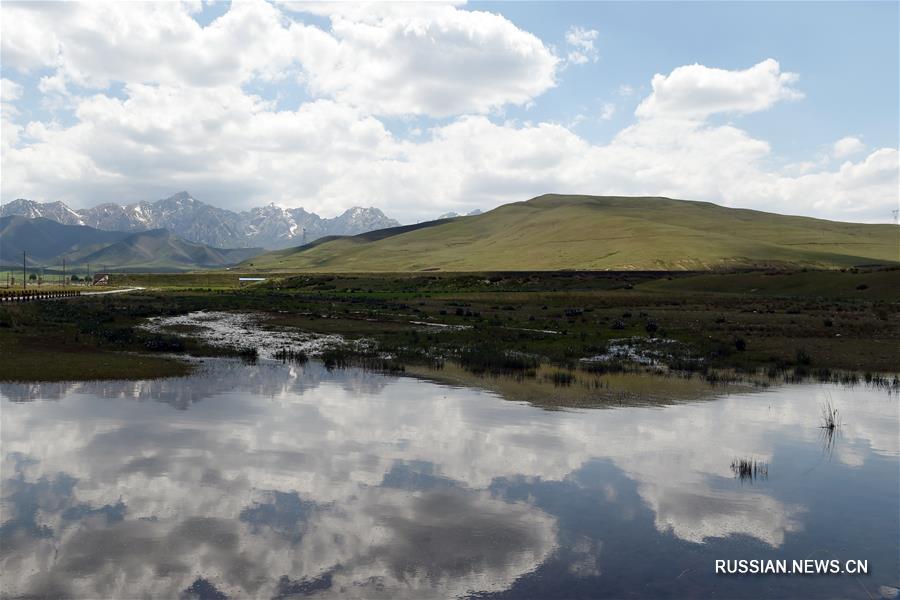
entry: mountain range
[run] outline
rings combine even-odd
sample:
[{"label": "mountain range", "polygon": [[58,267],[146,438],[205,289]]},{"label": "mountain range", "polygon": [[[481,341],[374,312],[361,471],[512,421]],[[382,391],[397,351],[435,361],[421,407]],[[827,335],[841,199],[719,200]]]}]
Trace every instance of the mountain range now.
[{"label": "mountain range", "polygon": [[0,217],[17,215],[29,218],[45,218],[65,225],[86,226],[105,231],[137,232],[164,229],[185,240],[218,248],[246,248],[259,247],[274,249],[305,244],[326,236],[337,235],[352,235],[399,225],[396,220],[389,218],[378,208],[353,207],[335,218],[323,218],[302,208],[283,208],[273,204],[239,212],[215,207],[200,201],[183,191],[161,200],[123,205],[108,203],[85,209],[74,210],[62,202],[42,203],[20,198],[0,206]]},{"label": "mountain range", "polygon": [[162,228],[140,232],[106,231],[82,225],[65,225],[46,218],[29,218],[13,215],[0,218],[0,267],[19,269],[22,265],[23,255],[27,266],[59,269],[65,261],[70,270],[91,265],[97,270],[160,271],[178,271],[202,268],[215,268],[233,265],[263,252],[263,248],[222,249],[186,240]]},{"label": "mountain range", "polygon": [[839,268],[866,265],[900,265],[900,227],[889,224],[856,224],[730,208],[710,203],[655,197],[609,197],[547,194],[527,201],[507,204],[480,215],[453,218],[375,231],[352,236],[323,238],[305,246],[267,253],[247,261],[241,267],[264,270],[339,272],[587,270],[713,270],[731,268]]}]

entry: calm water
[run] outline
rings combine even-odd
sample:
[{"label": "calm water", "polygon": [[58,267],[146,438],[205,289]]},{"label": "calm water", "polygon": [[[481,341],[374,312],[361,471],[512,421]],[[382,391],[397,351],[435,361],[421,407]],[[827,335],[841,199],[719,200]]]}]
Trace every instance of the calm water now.
[{"label": "calm water", "polygon": [[[383,598],[470,597],[890,597],[900,585],[900,404],[896,395],[863,387],[800,385],[664,407],[550,412],[479,391],[349,370],[329,373],[314,362],[304,367],[217,361],[191,378],[155,381],[2,386],[2,595],[100,598],[349,597]],[[716,558],[868,559],[868,576],[715,576]],[[828,398],[838,407],[844,425],[829,439],[818,426],[820,404]],[[732,460],[744,457],[768,463],[768,476],[740,479],[731,469]]]}]

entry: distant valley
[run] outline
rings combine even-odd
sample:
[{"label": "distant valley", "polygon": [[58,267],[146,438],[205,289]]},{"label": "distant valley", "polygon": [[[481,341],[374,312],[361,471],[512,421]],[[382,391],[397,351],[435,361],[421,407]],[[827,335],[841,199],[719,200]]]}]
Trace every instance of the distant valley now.
[{"label": "distant valley", "polygon": [[184,191],[154,202],[142,202],[125,205],[107,203],[84,209],[75,210],[60,202],[41,203],[25,199],[17,199],[0,206],[0,217],[17,216],[48,219],[64,225],[85,226],[104,231],[137,232],[164,229],[185,240],[217,248],[255,248],[277,249],[306,244],[326,236],[341,235],[354,235],[370,231],[400,225],[397,221],[388,217],[378,208],[353,207],[335,218],[323,218],[302,208],[283,208],[272,204],[240,212],[220,208],[204,203]]},{"label": "distant valley", "polygon": [[93,265],[93,270],[173,272],[204,268],[221,268],[236,264],[264,252],[263,248],[218,248],[186,240],[164,229],[135,232],[119,231],[105,231],[82,225],[65,225],[46,218],[29,218],[18,216],[0,217],[0,267],[17,269],[22,267],[23,257],[27,268],[45,267],[60,270],[64,260],[70,270]]}]

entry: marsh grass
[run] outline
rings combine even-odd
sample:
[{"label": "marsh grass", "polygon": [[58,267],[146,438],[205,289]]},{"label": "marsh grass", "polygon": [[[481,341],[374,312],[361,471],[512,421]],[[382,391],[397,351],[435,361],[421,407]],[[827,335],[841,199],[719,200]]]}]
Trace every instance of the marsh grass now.
[{"label": "marsh grass", "polygon": [[833,404],[829,397],[820,407],[820,428],[833,431],[841,425],[839,418],[838,409]]},{"label": "marsh grass", "polygon": [[461,349],[455,360],[464,368],[475,374],[503,375],[519,377],[534,377],[540,362],[538,357],[490,346],[468,346]]},{"label": "marsh grass", "polygon": [[254,364],[258,361],[259,355],[258,348],[246,346],[244,347],[238,347],[234,348],[233,353],[244,362],[247,364]]},{"label": "marsh grass", "polygon": [[752,481],[760,479],[768,479],[768,463],[749,458],[734,458],[730,466],[734,476],[742,481]]},{"label": "marsh grass", "polygon": [[274,358],[285,363],[289,362],[299,364],[305,364],[309,361],[309,357],[303,350],[285,347],[284,347],[274,352]]},{"label": "marsh grass", "polygon": [[548,376],[549,381],[551,381],[555,387],[564,387],[571,386],[576,380],[575,375],[570,372],[564,371],[555,371]]},{"label": "marsh grass", "polygon": [[[869,371],[864,384],[898,391],[896,338],[900,327],[900,310],[887,302],[900,279],[899,270],[855,274],[789,273],[772,276],[742,272],[713,277],[708,274],[584,272],[465,274],[309,274],[273,279],[263,285],[237,289],[223,286],[237,274],[183,275],[133,276],[148,289],[139,293],[55,302],[0,306],[0,344],[40,347],[45,355],[40,368],[52,377],[58,361],[45,359],[68,347],[84,352],[177,352],[200,356],[234,356],[238,350],[210,346],[198,340],[186,339],[182,350],[178,341],[147,335],[137,326],[147,318],[184,314],[196,311],[262,311],[272,316],[270,325],[338,335],[349,341],[368,340],[379,349],[378,357],[357,346],[328,353],[334,368],[355,361],[375,365],[385,355],[409,368],[455,361],[479,376],[507,375],[527,379],[542,376],[544,367],[575,371],[578,386],[596,376],[661,370],[703,378],[716,385],[729,384],[722,376],[734,371],[743,380],[768,382],[817,380],[850,385],[862,382],[861,376],[847,373]],[[678,342],[666,346],[653,365],[638,364],[627,357],[608,356],[606,361],[587,358],[608,354],[610,342],[625,337],[650,341],[645,325],[650,321],[659,325],[658,335]],[[773,281],[789,292],[798,280],[810,289],[790,295],[734,296],[734,287],[752,281],[752,289]],[[716,285],[716,293],[690,288],[669,290],[667,286],[696,280]],[[0,378],[21,377],[20,366],[0,361]],[[835,278],[848,285],[850,297],[832,294]],[[871,284],[864,298],[854,288],[864,278]],[[189,337],[190,331],[171,330],[159,333]],[[735,339],[747,340],[744,352],[736,347]],[[822,325],[827,317],[835,321],[831,329]],[[423,321],[444,327],[422,328]]]},{"label": "marsh grass", "polygon": [[353,367],[372,372],[391,374],[397,374],[405,372],[405,366],[402,362],[371,350],[359,351],[344,345],[336,345],[325,348],[318,357],[329,371]]}]

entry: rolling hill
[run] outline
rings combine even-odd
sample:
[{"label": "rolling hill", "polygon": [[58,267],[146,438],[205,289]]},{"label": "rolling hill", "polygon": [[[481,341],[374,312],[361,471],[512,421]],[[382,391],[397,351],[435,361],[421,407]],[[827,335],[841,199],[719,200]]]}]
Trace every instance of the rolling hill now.
[{"label": "rolling hill", "polygon": [[185,240],[163,229],[132,234],[117,242],[80,258],[79,262],[100,265],[108,265],[103,269],[123,271],[165,271],[188,270],[199,268],[214,268],[233,265],[257,255],[263,251],[261,248],[248,248],[226,249],[216,248]]},{"label": "rolling hill", "polygon": [[133,233],[105,231],[82,225],[65,225],[46,218],[31,219],[18,216],[0,217],[0,266],[21,268],[23,250],[26,255],[26,262],[29,267],[60,267],[64,258],[71,268],[91,264],[102,270],[135,271],[178,271],[202,268],[216,268],[233,265],[263,252],[260,248],[221,249],[185,240],[163,229]]},{"label": "rolling hill", "polygon": [[30,266],[56,262],[56,257],[66,256],[68,262],[75,262],[79,253],[90,253],[119,241],[129,236],[128,232],[118,232],[102,231],[91,227],[76,225],[65,225],[46,218],[31,219],[19,216],[0,217],[0,265],[21,267],[23,250],[26,254],[26,263]]},{"label": "rolling hill", "polygon": [[254,269],[335,272],[472,271],[552,270],[571,269],[596,270],[698,270],[750,267],[813,267],[830,268],[872,264],[897,264],[900,260],[900,227],[888,224],[852,224],[723,207],[712,203],[656,198],[549,195],[505,205],[483,214],[388,229],[350,237],[334,237],[296,248],[267,253],[249,260],[241,266]]}]

